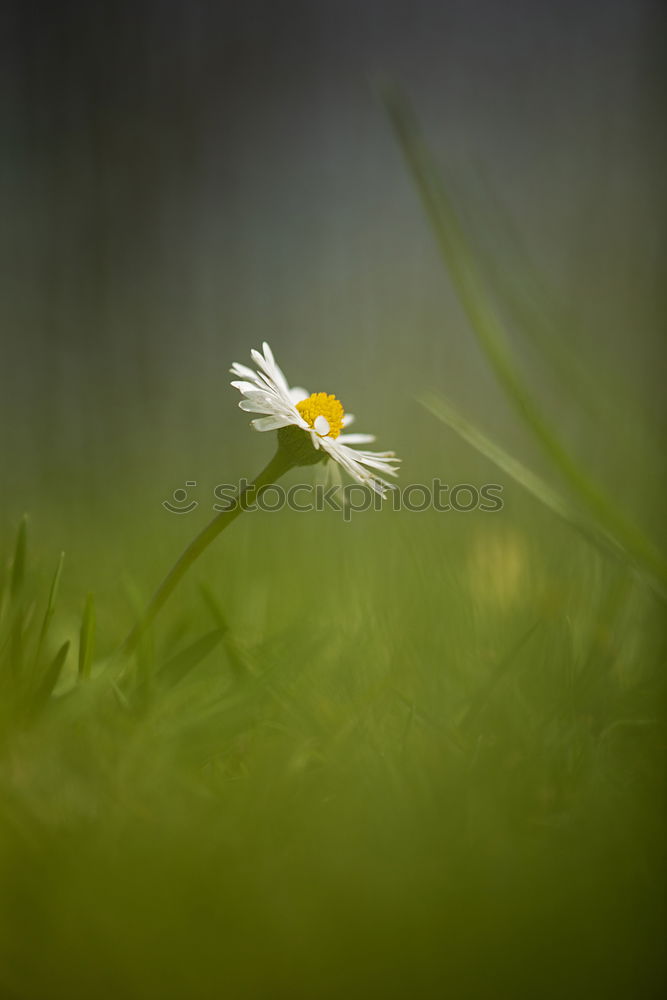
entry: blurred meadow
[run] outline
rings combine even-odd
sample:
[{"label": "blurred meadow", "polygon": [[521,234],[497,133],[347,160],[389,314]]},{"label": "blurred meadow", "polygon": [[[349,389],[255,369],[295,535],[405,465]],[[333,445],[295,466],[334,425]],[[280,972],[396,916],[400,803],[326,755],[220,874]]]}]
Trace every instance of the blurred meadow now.
[{"label": "blurred meadow", "polygon": [[[187,998],[658,998],[665,990],[665,603],[663,285],[666,165],[657,5],[627,0],[553,4],[385,0],[235,4],[202,0],[87,5],[66,1],[53,6],[10,2],[0,14],[2,259],[0,405],[0,998],[10,1000],[68,997]],[[255,476],[271,457],[276,435],[254,433],[227,373],[267,339],[291,383],[336,394],[365,431],[403,458],[398,484],[499,484],[501,511],[394,510],[246,513],[196,563],[131,656],[117,652],[163,575],[214,513],[215,486]],[[197,509],[176,515],[163,507],[184,484]],[[289,472],[287,483],[311,482],[316,469]]]}]

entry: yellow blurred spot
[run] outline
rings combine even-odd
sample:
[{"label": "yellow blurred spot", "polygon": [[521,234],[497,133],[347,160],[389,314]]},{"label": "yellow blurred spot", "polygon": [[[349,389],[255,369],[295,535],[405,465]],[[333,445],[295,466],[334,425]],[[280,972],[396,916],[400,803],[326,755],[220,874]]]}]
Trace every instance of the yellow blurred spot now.
[{"label": "yellow blurred spot", "polygon": [[514,533],[506,533],[489,535],[485,533],[476,539],[470,552],[467,570],[470,589],[474,597],[481,603],[495,605],[501,610],[506,610],[518,600],[528,580],[529,561],[527,547],[522,537]]}]

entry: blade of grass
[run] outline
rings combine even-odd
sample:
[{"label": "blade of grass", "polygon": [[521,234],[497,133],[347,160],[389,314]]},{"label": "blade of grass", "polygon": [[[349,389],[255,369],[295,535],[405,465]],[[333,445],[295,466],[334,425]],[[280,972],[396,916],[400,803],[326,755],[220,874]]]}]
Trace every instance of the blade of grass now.
[{"label": "blade of grass", "polygon": [[[540,502],[579,533],[591,544],[607,555],[611,555],[623,564],[627,564],[628,555],[619,546],[616,540],[579,511],[575,506],[555,490],[543,479],[507,452],[469,421],[448,401],[433,393],[426,393],[419,398],[419,402],[434,416],[454,431]],[[662,598],[667,599],[667,589],[661,587],[652,576],[646,575],[642,566],[635,564],[636,571],[643,576]]]},{"label": "blade of grass", "polygon": [[44,673],[42,680],[34,694],[33,699],[33,709],[37,710],[45,705],[55,688],[67,658],[70,646],[70,641],[68,640],[62,644]]},{"label": "blade of grass", "polygon": [[13,599],[16,598],[22,587],[25,577],[27,554],[27,515],[24,514],[20,522],[17,534],[13,557],[10,584],[10,592]]},{"label": "blade of grass", "polygon": [[[576,309],[560,301],[535,265],[533,257],[523,242],[508,211],[489,195],[490,183],[484,186],[486,197],[480,209],[484,214],[483,221],[466,220],[467,230],[481,278],[487,290],[513,322],[513,326],[547,366],[549,372],[591,417],[599,419],[607,410],[605,399],[620,397],[620,385],[609,385],[610,374],[606,373],[606,387],[601,387],[574,349],[574,345],[587,334],[577,319]],[[490,228],[503,234],[503,254],[492,253],[481,238],[474,239],[475,230],[480,231],[482,227],[488,232]],[[561,335],[564,329],[570,334],[567,340]],[[481,181],[485,180],[485,172],[480,169]]]},{"label": "blade of grass", "polygon": [[228,631],[228,625],[225,617],[209,586],[200,582],[198,589],[204,603],[215,623],[218,629],[224,632]]},{"label": "blade of grass", "polygon": [[94,649],[95,615],[94,598],[92,594],[89,594],[85,604],[80,632],[78,667],[78,675],[81,680],[86,679],[90,677]]},{"label": "blade of grass", "polygon": [[164,663],[159,672],[159,677],[170,686],[177,684],[190,672],[196,667],[218,646],[224,635],[224,630],[216,628],[198,639],[182,651]]},{"label": "blade of grass", "polygon": [[199,587],[199,591],[206,606],[213,618],[218,628],[222,631],[224,643],[230,666],[234,674],[238,678],[245,677],[248,673],[248,667],[227,622],[226,618],[209,586],[201,583]]},{"label": "blade of grass", "polygon": [[440,252],[461,303],[479,343],[507,396],[568,485],[589,510],[605,531],[615,539],[617,545],[658,582],[660,591],[667,589],[667,564],[638,526],[628,519],[596,484],[590,480],[545,419],[535,398],[524,382],[512,358],[504,327],[492,307],[467,241],[413,113],[405,99],[395,90],[385,87],[381,95],[435,235]]},{"label": "blade of grass", "polygon": [[2,629],[5,618],[5,612],[8,604],[9,578],[9,566],[5,566],[4,563],[0,567],[0,629]]},{"label": "blade of grass", "polygon": [[61,551],[51,585],[46,609],[41,628],[35,655],[35,663],[38,664],[40,659],[42,650],[55,609],[60,580],[63,568],[65,553]]},{"label": "blade of grass", "polygon": [[9,663],[10,673],[15,679],[19,678],[22,672],[24,657],[24,639],[25,617],[22,608],[19,608],[13,622],[10,635],[9,652]]}]

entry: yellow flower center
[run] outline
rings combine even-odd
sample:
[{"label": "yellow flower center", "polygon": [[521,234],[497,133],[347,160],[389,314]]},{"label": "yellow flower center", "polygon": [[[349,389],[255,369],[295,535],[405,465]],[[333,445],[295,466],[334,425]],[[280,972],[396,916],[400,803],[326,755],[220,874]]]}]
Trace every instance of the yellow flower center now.
[{"label": "yellow flower center", "polygon": [[335,439],[339,435],[343,425],[344,411],[340,402],[334,395],[321,392],[312,394],[306,399],[296,404],[297,410],[310,427],[321,437],[328,436]]}]

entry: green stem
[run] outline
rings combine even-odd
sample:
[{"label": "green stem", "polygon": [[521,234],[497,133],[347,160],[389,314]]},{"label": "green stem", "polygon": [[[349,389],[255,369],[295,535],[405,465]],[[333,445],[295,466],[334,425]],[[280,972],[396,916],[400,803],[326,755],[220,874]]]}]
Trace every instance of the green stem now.
[{"label": "green stem", "polygon": [[252,504],[266,487],[276,482],[293,464],[285,449],[279,447],[275,455],[256,479],[241,492],[233,506],[220,512],[189,544],[155,591],[141,619],[128,635],[121,648],[122,652],[128,654],[133,651],[148,626],[154,619],[182,578],[199,557],[217,537],[224,530],[245,510]]}]

